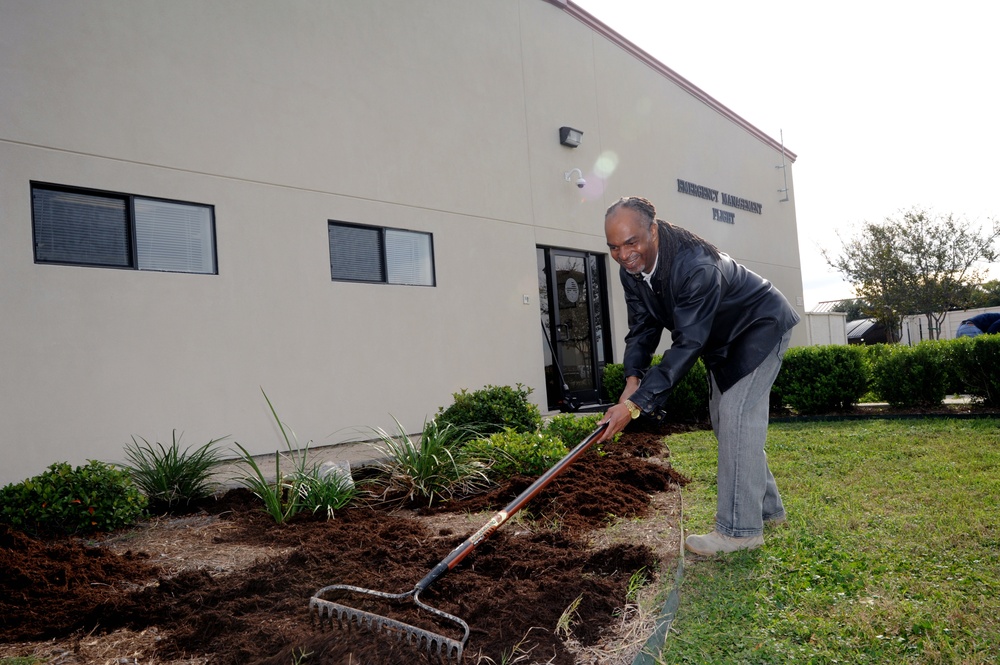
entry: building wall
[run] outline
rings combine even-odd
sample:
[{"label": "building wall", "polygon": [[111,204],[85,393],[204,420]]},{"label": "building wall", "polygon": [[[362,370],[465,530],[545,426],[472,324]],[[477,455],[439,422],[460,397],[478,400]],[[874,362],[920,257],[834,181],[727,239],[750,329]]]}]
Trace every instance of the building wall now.
[{"label": "building wall", "polygon": [[[262,388],[303,443],[325,444],[371,436],[369,426],[393,427],[393,416],[414,432],[461,388],[523,383],[544,401],[535,245],[604,252],[603,212],[619,195],[640,194],[656,202],[661,216],[703,235],[776,284],[801,311],[802,293],[793,201],[778,203],[781,155],[778,145],[573,6],[542,1],[386,0],[346,3],[226,0],[116,1],[0,0],[0,312],[1,409],[4,413],[2,483],[39,473],[53,461],[120,460],[132,434],[166,442],[176,428],[190,445],[227,435],[258,454],[282,447],[261,393]],[[34,264],[32,245],[30,184],[32,180],[214,205],[219,275],[200,275]],[[328,219],[433,233],[437,286],[430,288],[333,282],[329,273]],[[676,192],[679,178],[763,203],[762,215],[737,210],[733,225],[713,221],[709,201]],[[615,270],[609,268],[615,356],[620,357],[627,323]],[[561,124],[584,130],[583,145],[573,150],[557,144]],[[589,183],[581,191],[562,175],[579,167]]]},{"label": "building wall", "polygon": [[[900,343],[911,346],[932,338],[928,326],[927,315],[912,315],[903,317]],[[995,307],[989,307],[964,310],[947,311],[942,322],[940,339],[955,339],[961,322],[982,313],[1000,310]]]},{"label": "building wall", "polygon": [[846,314],[841,312],[829,312],[823,313],[807,312],[800,327],[805,327],[808,336],[807,343],[811,345],[829,345],[834,344],[847,345]]}]

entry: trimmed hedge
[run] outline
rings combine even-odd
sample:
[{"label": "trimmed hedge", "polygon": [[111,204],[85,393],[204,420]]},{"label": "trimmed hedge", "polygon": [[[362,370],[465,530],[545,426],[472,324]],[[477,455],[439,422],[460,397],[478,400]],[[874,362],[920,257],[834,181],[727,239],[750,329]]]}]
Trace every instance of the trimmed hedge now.
[{"label": "trimmed hedge", "polygon": [[[707,370],[702,360],[699,358],[689,372],[682,379],[670,394],[664,408],[669,422],[699,422],[708,418],[709,406],[709,391]],[[605,395],[609,402],[617,402],[625,387],[624,366],[620,363],[612,363],[605,366],[603,376],[603,384]],[[651,366],[661,363],[662,354],[653,355]]]},{"label": "trimmed hedge", "polygon": [[[772,390],[771,406],[774,411],[789,408],[800,414],[807,415],[849,410],[864,397],[886,402],[895,407],[932,407],[940,405],[948,394],[968,394],[986,406],[1000,407],[1000,335],[981,335],[974,338],[922,342],[914,346],[894,345],[835,345],[789,348]],[[669,420],[680,421],[705,419],[708,411],[708,391],[705,367],[700,360],[673,392],[666,408]],[[610,364],[605,367],[604,382],[607,399],[616,402],[625,386],[622,364]],[[654,355],[653,364],[657,364],[662,358]]]},{"label": "trimmed hedge", "polygon": [[787,406],[802,414],[813,414],[848,409],[866,393],[869,381],[869,373],[863,346],[828,345],[826,346],[800,347],[789,348],[786,353],[782,367],[772,389],[771,406],[779,408]]},{"label": "trimmed hedge", "polygon": [[930,407],[940,405],[947,394],[948,380],[947,357],[944,351],[944,341],[925,341],[913,346],[886,345],[873,357],[872,368],[873,391],[884,401],[895,407]]},{"label": "trimmed hedge", "polygon": [[1000,406],[1000,335],[982,335],[972,338],[960,338],[946,342],[944,354],[949,366],[949,373],[961,389],[948,392],[969,394],[987,406],[994,407]]},{"label": "trimmed hedge", "polygon": [[515,387],[488,385],[471,393],[464,389],[457,393],[453,393],[454,402],[446,408],[440,407],[435,419],[443,428],[447,423],[469,434],[467,438],[486,436],[509,429],[519,432],[536,432],[541,426],[542,422],[540,412],[537,406],[529,401],[532,389],[519,383]]}]

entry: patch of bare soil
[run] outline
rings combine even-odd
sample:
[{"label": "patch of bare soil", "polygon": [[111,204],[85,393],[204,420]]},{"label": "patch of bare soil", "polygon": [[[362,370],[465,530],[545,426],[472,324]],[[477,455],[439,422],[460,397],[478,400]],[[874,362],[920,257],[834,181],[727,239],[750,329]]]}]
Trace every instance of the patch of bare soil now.
[{"label": "patch of bare soil", "polygon": [[[136,528],[90,540],[72,538],[37,540],[0,526],[0,657],[35,655],[49,663],[157,664],[162,665],[245,664],[398,665],[431,661],[425,654],[383,636],[316,626],[308,612],[309,598],[322,586],[344,583],[394,593],[407,592],[452,550],[533,481],[520,476],[486,494],[428,508],[358,505],[338,512],[332,521],[304,517],[279,527],[259,510],[259,501],[245,490],[231,490],[190,516],[153,519]],[[630,578],[639,570],[651,580],[674,569],[680,541],[678,486],[688,481],[671,469],[661,433],[631,432],[600,454],[588,452],[454,569],[421,594],[423,602],[464,619],[471,628],[465,663],[550,663],[554,665],[630,662],[646,636],[625,625],[632,614],[626,594]],[[386,606],[378,610],[406,621],[405,609]]]}]

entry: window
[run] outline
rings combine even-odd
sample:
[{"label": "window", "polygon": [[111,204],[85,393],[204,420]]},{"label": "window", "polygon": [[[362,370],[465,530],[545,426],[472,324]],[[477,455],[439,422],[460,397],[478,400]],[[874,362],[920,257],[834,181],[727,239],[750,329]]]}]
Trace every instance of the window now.
[{"label": "window", "polygon": [[214,209],[210,206],[104,192],[97,192],[60,186],[32,183],[32,209],[35,262],[46,263],[128,268],[142,270],[213,274],[217,274],[214,232]]},{"label": "window", "polygon": [[435,286],[432,234],[426,233],[341,223],[330,221],[329,226],[329,238],[332,280],[337,280],[427,286]]}]

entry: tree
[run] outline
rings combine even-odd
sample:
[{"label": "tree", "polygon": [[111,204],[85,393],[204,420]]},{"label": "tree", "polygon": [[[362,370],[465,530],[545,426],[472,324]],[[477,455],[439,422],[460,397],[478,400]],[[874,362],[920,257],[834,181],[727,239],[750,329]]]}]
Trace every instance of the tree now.
[{"label": "tree", "polygon": [[997,254],[993,246],[1000,233],[1000,226],[994,221],[992,230],[984,233],[981,228],[972,228],[967,221],[958,219],[950,214],[936,217],[924,210],[914,209],[905,213],[899,229],[904,259],[912,268],[914,278],[911,311],[925,315],[932,338],[940,339],[941,325],[948,310],[968,308],[974,304],[977,286],[985,277],[985,270],[977,266],[996,260]]},{"label": "tree", "polygon": [[975,290],[971,307],[981,308],[994,307],[1000,306],[1000,280],[991,280],[981,284]]},{"label": "tree", "polygon": [[861,301],[861,313],[882,323],[885,327],[889,342],[898,340],[903,314],[906,308],[906,294],[907,270],[896,250],[896,235],[895,226],[871,223],[865,223],[859,236],[842,243],[842,254],[833,258],[826,248],[822,252],[829,265],[845,275],[852,284],[857,298]]},{"label": "tree", "polygon": [[991,229],[984,230],[950,214],[939,217],[924,209],[912,208],[899,219],[887,218],[881,223],[865,222],[858,236],[842,244],[841,254],[833,257],[826,249],[822,252],[829,265],[843,274],[852,283],[857,297],[864,301],[862,312],[884,324],[892,341],[897,341],[903,316],[910,314],[922,314],[927,317],[928,328],[933,338],[940,338],[940,326],[947,311],[966,308],[976,303],[977,292],[982,293],[978,285],[984,277],[982,263],[996,260],[995,242],[1000,235],[1000,222],[991,219]]},{"label": "tree", "polygon": [[830,311],[835,312],[846,313],[846,322],[851,322],[857,320],[867,318],[863,310],[865,303],[858,299],[845,299],[836,304]]}]

